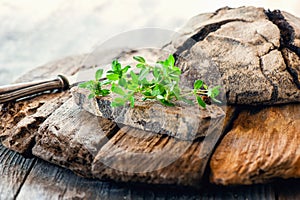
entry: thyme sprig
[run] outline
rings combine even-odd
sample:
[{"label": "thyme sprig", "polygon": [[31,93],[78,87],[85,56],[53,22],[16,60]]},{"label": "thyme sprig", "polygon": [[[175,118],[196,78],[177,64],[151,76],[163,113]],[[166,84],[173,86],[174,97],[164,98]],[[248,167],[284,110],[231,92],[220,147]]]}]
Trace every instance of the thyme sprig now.
[{"label": "thyme sprig", "polygon": [[[220,92],[219,90],[220,86],[216,86],[211,88],[206,85],[202,80],[196,80],[194,83],[194,89],[183,91],[179,86],[181,71],[175,64],[175,60],[172,54],[165,60],[156,62],[155,66],[148,64],[144,58],[140,56],[134,56],[133,59],[137,61],[136,67],[140,71],[137,73],[128,70],[132,67],[128,65],[123,68],[117,59],[112,62],[111,70],[106,72],[106,79],[101,81],[101,79],[104,73],[103,69],[97,70],[94,80],[88,81],[80,84],[79,87],[88,89],[91,92],[88,98],[106,96],[112,93],[117,94],[117,97],[112,99],[111,106],[115,107],[119,106],[123,106],[127,103],[129,103],[131,107],[134,107],[137,94],[142,94],[142,101],[151,100],[155,100],[166,106],[174,106],[176,101],[182,101],[191,105],[194,105],[194,101],[190,97],[194,97],[199,106],[206,108],[206,105],[211,103],[211,100],[218,103],[222,103],[216,99]],[[106,87],[105,85],[111,86],[110,88]]]}]

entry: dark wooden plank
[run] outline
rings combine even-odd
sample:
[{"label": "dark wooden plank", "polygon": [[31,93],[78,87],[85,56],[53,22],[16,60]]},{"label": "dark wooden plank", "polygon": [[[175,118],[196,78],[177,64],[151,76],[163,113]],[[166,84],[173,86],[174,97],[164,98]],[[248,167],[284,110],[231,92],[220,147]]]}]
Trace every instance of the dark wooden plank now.
[{"label": "dark wooden plank", "polygon": [[100,199],[102,198],[97,198],[97,194],[94,192],[107,184],[108,183],[102,183],[98,181],[87,179],[82,178],[74,174],[69,170],[59,167],[53,165],[49,163],[39,160],[30,173],[21,189],[17,199],[55,199]]},{"label": "dark wooden plank", "polygon": [[26,199],[38,200],[59,199],[99,199],[103,200],[108,199],[140,199],[153,200],[172,199],[176,200],[203,199],[211,200],[222,199],[248,199],[250,200],[265,199],[275,200],[273,188],[269,185],[260,185],[237,187],[219,187],[208,185],[204,190],[192,190],[176,188],[167,188],[160,186],[154,186],[150,187],[145,185],[127,184],[120,184],[79,177],[69,170],[62,168],[41,160],[38,160],[23,185],[17,198],[21,200]]},{"label": "dark wooden plank", "polygon": [[278,200],[299,200],[300,198],[300,179],[293,179],[289,180],[281,180],[275,183],[274,186]]},{"label": "dark wooden plank", "polygon": [[226,187],[214,187],[210,188],[208,193],[206,194],[207,199],[235,199],[242,200],[246,199],[251,200],[275,200],[276,198],[274,190],[272,186],[270,185],[253,185],[251,186],[246,186]]},{"label": "dark wooden plank", "polygon": [[0,145],[0,198],[1,200],[14,199],[17,194],[18,194],[20,187],[21,187],[35,162],[36,158],[25,158],[19,154],[4,147],[4,146]]}]

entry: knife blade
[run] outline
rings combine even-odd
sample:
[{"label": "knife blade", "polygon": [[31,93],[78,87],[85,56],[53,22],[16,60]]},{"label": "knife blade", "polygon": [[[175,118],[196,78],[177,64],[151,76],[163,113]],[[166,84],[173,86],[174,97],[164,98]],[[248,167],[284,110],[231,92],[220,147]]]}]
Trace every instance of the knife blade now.
[{"label": "knife blade", "polygon": [[[52,91],[57,90],[58,92],[68,90],[73,87],[85,81],[94,79],[94,73],[100,68],[92,68],[87,70],[81,71],[72,76],[67,76],[60,74],[56,77],[51,79],[40,80],[29,82],[12,84],[8,85],[0,86],[0,105],[7,102],[16,100],[30,96],[48,91]],[[104,80],[107,78],[103,78],[100,80]]]}]

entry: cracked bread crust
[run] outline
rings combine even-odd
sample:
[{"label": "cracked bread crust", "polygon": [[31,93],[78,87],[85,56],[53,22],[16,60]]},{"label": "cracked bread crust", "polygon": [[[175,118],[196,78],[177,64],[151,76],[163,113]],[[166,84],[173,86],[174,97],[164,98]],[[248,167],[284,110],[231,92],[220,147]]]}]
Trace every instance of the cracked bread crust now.
[{"label": "cracked bread crust", "polygon": [[268,11],[261,8],[247,7],[233,9],[229,8],[224,8],[219,10],[213,14],[204,14],[194,17],[182,31],[182,35],[173,40],[170,44],[164,48],[175,49],[174,53],[177,60],[176,64],[183,70],[183,80],[182,84],[191,87],[194,81],[198,79],[203,79],[210,85],[222,85],[224,95],[228,104],[269,105],[284,103],[296,102],[300,101],[300,80],[299,76],[300,72],[300,55],[299,40],[300,36],[299,31],[299,27],[293,27],[300,23],[300,19],[286,13],[278,11]]}]

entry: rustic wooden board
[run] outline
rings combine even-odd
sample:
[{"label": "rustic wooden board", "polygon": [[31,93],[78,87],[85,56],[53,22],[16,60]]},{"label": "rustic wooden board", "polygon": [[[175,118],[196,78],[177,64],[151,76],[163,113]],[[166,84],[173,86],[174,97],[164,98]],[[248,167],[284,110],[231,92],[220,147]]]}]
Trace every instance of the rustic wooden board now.
[{"label": "rustic wooden board", "polygon": [[35,159],[26,159],[14,152],[9,150],[0,145],[0,168],[1,172],[0,185],[0,199],[39,199],[87,199],[180,199],[184,200],[193,199],[206,199],[210,200],[219,199],[274,199],[299,199],[300,196],[298,187],[300,183],[299,180],[287,181],[282,181],[276,185],[274,189],[271,185],[257,185],[242,187],[219,187],[211,186],[206,187],[204,191],[196,191],[172,189],[166,189],[159,187],[149,187],[133,185],[117,184],[110,182],[103,182],[95,180],[82,178],[74,174],[69,170],[50,164],[44,161],[38,160],[34,166]]},{"label": "rustic wooden board", "polygon": [[[40,124],[42,124],[51,113],[62,105],[65,101],[71,97],[70,92],[63,92],[61,93],[40,95],[31,97],[26,102],[26,100],[0,105],[0,116],[1,114],[0,123],[0,136],[3,145],[17,152],[31,154],[31,149],[35,142],[35,137]],[[15,82],[23,82],[42,79],[56,76],[60,74],[72,75],[79,71],[79,69],[84,69],[85,67],[80,65],[84,56],[74,56],[72,57],[68,57],[64,59],[49,63],[43,66],[36,68],[22,76]]]},{"label": "rustic wooden board", "polygon": [[[23,154],[31,154],[31,149],[34,144],[37,131],[40,125],[57,109],[68,99],[72,96],[66,92],[51,94],[42,95],[30,100],[25,102],[21,101],[17,103],[10,103],[1,110],[0,114],[2,117],[0,121],[0,126],[3,127],[0,137],[3,138],[2,144],[8,148]],[[6,111],[9,110],[9,112]]]},{"label": "rustic wooden board", "polygon": [[29,173],[35,162],[36,158],[25,158],[17,153],[8,149],[1,145],[0,146],[0,199],[2,200],[9,199],[13,199],[17,196],[19,191],[27,177]]},{"label": "rustic wooden board", "polygon": [[143,186],[132,184],[118,184],[111,182],[103,182],[91,179],[87,179],[79,177],[74,174],[69,170],[62,168],[46,162],[39,160],[38,161],[27,178],[16,199],[37,199],[41,200],[60,199],[102,199],[148,199],[152,200],[157,199],[176,199],[180,200],[199,199],[215,200],[216,199],[246,199],[253,200],[262,199],[275,200],[275,194],[271,185],[259,185],[239,187],[233,187],[229,188],[225,187],[216,187],[211,185],[207,186],[205,190],[200,191],[192,190],[178,190],[178,188],[166,188],[159,186],[155,187]]},{"label": "rustic wooden board", "polygon": [[163,184],[187,186],[198,188],[202,187],[202,182],[208,181],[205,178],[206,167],[214,148],[222,133],[219,129],[226,129],[228,125],[234,117],[236,110],[232,107],[228,107],[224,124],[218,124],[214,126],[218,130],[210,130],[217,132],[199,140],[191,141],[181,140],[171,137],[166,134],[158,134],[141,130],[127,126],[125,126],[112,137],[100,150],[94,160],[92,167],[92,172],[95,177],[111,179],[115,181],[148,183],[153,184]]},{"label": "rustic wooden board", "polygon": [[91,172],[91,166],[94,159],[100,149],[119,128],[116,124],[111,121],[101,117],[97,117],[79,108],[75,103],[73,99],[69,99],[60,107],[53,112],[38,129],[36,143],[32,150],[33,155],[53,163],[70,169],[86,177],[92,177]]},{"label": "rustic wooden board", "polygon": [[30,199],[101,199],[101,196],[106,197],[105,191],[102,195],[97,194],[96,192],[110,183],[101,182],[93,180],[87,179],[82,178],[74,174],[69,170],[58,167],[40,160],[39,160],[30,173],[21,189],[17,199],[28,199],[30,196]]},{"label": "rustic wooden board", "polygon": [[[197,103],[193,106],[182,103],[177,103],[177,106],[171,107],[167,107],[157,102],[149,101],[142,101],[141,98],[137,97],[133,109],[128,105],[120,107],[114,107],[110,106],[112,100],[111,96],[89,99],[90,90],[74,87],[72,90],[72,96],[77,104],[84,109],[95,115],[110,119],[117,123],[121,123],[125,125],[156,133],[160,133],[163,132],[168,135],[183,140],[192,140],[212,134],[219,134],[215,129],[213,133],[210,131],[212,124],[219,124],[223,122],[226,115],[222,108],[216,105],[207,105],[205,109],[200,108]],[[222,126],[218,128],[222,129]]]},{"label": "rustic wooden board", "polygon": [[165,135],[160,135],[125,126],[108,141],[98,153],[93,163],[92,172],[95,176],[101,179],[108,178],[116,181],[148,183],[155,184],[175,184],[189,186],[199,187],[201,182],[209,155],[204,156],[200,156],[203,144],[201,141],[196,142],[186,141],[181,141]]},{"label": "rustic wooden board", "polygon": [[[165,184],[174,184],[199,187],[213,148],[220,136],[221,132],[214,134],[204,140],[192,141],[183,141],[164,135],[148,132],[133,128],[123,127],[122,130],[116,133],[118,126],[105,118],[97,117],[81,109],[70,99],[54,112],[39,128],[36,140],[37,141],[32,151],[35,156],[67,168],[83,176],[88,177],[108,178],[117,181]],[[137,151],[145,155],[151,155],[151,158],[147,160],[142,157],[131,157]],[[111,168],[126,167],[122,169],[130,172],[128,173],[119,173]],[[148,166],[147,173],[143,174],[140,168],[142,161],[144,166]],[[229,109],[231,111],[227,120],[231,120],[234,109]],[[119,162],[115,162],[118,158],[124,159]],[[108,164],[114,161],[113,166]],[[92,162],[94,162],[92,171]],[[154,163],[159,165],[155,167]]]},{"label": "rustic wooden board", "polygon": [[234,123],[233,127],[226,135],[222,141],[218,146],[210,162],[211,172],[211,181],[216,184],[231,185],[261,183],[280,177],[283,178],[300,178],[300,169],[299,171],[300,162],[300,104],[291,104],[261,108],[257,107],[244,108],[238,116]]}]

